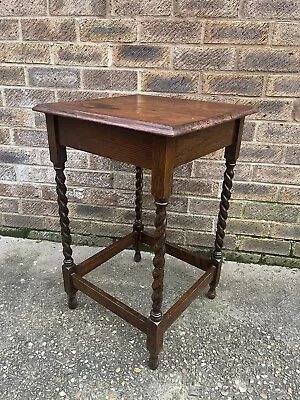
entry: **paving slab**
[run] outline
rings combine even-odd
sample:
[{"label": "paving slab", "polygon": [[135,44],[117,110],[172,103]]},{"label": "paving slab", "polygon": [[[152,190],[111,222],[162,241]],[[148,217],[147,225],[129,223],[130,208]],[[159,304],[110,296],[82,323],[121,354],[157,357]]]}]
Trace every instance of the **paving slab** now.
[{"label": "paving slab", "polygon": [[[300,269],[288,269],[281,267],[244,264],[225,262],[216,300],[208,300],[203,292],[166,333],[160,365],[156,372],[147,368],[148,355],[145,345],[145,335],[83,294],[79,294],[79,307],[75,310],[68,310],[61,275],[61,247],[57,243],[5,237],[0,237],[0,400],[52,400],[56,399],[109,400],[147,399],[168,400],[261,400],[300,400],[300,353],[299,349],[300,327]],[[88,279],[148,316],[150,308],[151,262],[151,253],[142,253],[142,263],[135,264],[132,259],[133,251],[126,250],[88,275]],[[201,275],[198,270],[167,255],[165,289],[165,309]],[[84,246],[74,246],[74,257],[77,263],[99,250]]]}]

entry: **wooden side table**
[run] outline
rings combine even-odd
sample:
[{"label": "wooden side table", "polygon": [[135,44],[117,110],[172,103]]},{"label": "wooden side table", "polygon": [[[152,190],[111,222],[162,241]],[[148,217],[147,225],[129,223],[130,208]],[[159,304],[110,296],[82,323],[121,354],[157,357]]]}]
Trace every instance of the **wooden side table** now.
[{"label": "wooden side table", "polygon": [[[201,288],[209,284],[208,298],[213,299],[216,294],[216,287],[219,281],[222,262],[222,250],[234,168],[239,152],[242,134],[244,116],[253,113],[247,106],[138,95],[115,98],[78,101],[38,105],[33,109],[46,114],[50,156],[55,168],[62,242],[64,259],[63,268],[64,285],[70,308],[77,308],[76,292],[80,290],[136,327],[147,335],[147,347],[150,353],[149,364],[150,369],[156,369],[158,365],[158,357],[163,345],[163,334],[197,296]],[[77,265],[73,262],[71,245],[64,169],[67,158],[66,146],[131,164],[136,165],[136,196],[135,207],[136,219],[133,226],[133,231],[112,245]],[[172,190],[173,171],[175,167],[225,147],[226,167],[217,226],[214,255],[210,260],[166,241],[166,209]],[[152,307],[149,318],[134,310],[85,279],[85,275],[132,244],[135,250],[134,260],[138,262],[141,258],[140,250],[141,242],[150,245],[154,249],[152,295]],[[163,316],[162,311],[165,252],[204,271],[200,278]],[[154,236],[145,232],[142,221],[142,201],[143,167],[152,170],[152,193],[156,205],[155,228]]]}]

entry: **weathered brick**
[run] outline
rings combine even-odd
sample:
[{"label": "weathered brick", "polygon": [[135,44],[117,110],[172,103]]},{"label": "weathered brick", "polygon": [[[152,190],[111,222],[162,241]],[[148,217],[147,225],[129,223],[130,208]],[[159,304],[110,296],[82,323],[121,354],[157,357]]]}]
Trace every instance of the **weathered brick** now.
[{"label": "weathered brick", "polygon": [[132,19],[85,19],[85,20],[79,20],[80,38],[82,42],[86,41],[91,42],[134,42],[137,37],[137,24],[136,20]]},{"label": "weathered brick", "polygon": [[300,45],[300,23],[294,22],[296,23],[288,22],[280,22],[275,24],[273,31],[272,42],[272,44],[277,45],[281,45],[285,46],[290,45],[295,46]]},{"label": "weathered brick", "polygon": [[278,123],[259,123],[257,127],[257,133],[256,135],[257,141],[271,143],[275,143],[300,144],[300,126],[296,124]]},{"label": "weathered brick", "polygon": [[0,163],[19,164],[37,164],[38,162],[38,156],[35,150],[31,149],[19,148],[7,146],[3,146],[1,147],[0,148]]},{"label": "weathered brick", "polygon": [[188,178],[191,177],[191,174],[193,166],[192,162],[191,162],[184,164],[174,168],[174,177],[184,177]]},{"label": "weathered brick", "polygon": [[258,120],[256,119],[271,120],[279,120],[286,121],[291,119],[293,111],[293,104],[292,100],[288,100],[272,99],[264,100],[260,98],[258,99],[247,99],[239,100],[240,103],[249,105],[253,107],[256,111],[254,114],[249,116],[248,118]]},{"label": "weathered brick", "polygon": [[34,0],[23,2],[18,1],[20,0],[2,0],[0,4],[0,16],[21,16],[46,15],[47,9],[47,0]]},{"label": "weathered brick", "polygon": [[3,65],[5,66],[0,66],[0,84],[3,85],[25,85],[25,79],[24,68],[22,67],[15,66],[11,66]]},{"label": "weathered brick", "polygon": [[57,216],[58,214],[58,209],[57,202],[53,202],[40,200],[36,200],[22,199],[21,202],[22,209],[23,213],[28,215]]},{"label": "weathered brick", "polygon": [[[67,153],[67,157],[66,168],[87,168],[88,166],[88,153],[74,150],[72,149],[68,149]],[[41,151],[40,158],[41,165],[51,165],[49,151],[48,149]]]},{"label": "weathered brick", "polygon": [[145,45],[139,44],[141,45],[124,45],[116,46],[113,50],[113,65],[121,67],[162,67],[167,67],[169,64],[170,55],[170,51],[168,47],[156,46]]},{"label": "weathered brick", "polygon": [[36,89],[24,89],[19,88],[17,89],[5,89],[4,94],[7,106],[12,107],[18,107],[31,108],[36,105],[40,103],[53,102],[55,101],[55,92],[50,90]]},{"label": "weathered brick", "polygon": [[176,14],[183,16],[187,16],[210,17],[238,17],[239,0],[220,0],[217,2],[213,0],[178,0],[178,5]]},{"label": "weathered brick", "polygon": [[287,52],[286,50],[262,49],[248,49],[240,51],[239,60],[238,66],[240,70],[253,71],[292,72],[300,72],[300,51],[291,50]]},{"label": "weathered brick", "polygon": [[45,229],[45,226],[46,218],[42,216],[31,215],[29,216],[14,214],[8,214],[3,217],[5,227],[6,226],[14,227],[18,227],[25,228],[23,227],[34,229],[41,230]]},{"label": "weathered brick", "polygon": [[255,220],[279,221],[284,222],[291,222],[291,223],[295,222],[300,214],[300,206],[292,205],[286,205],[278,203],[270,204],[272,203],[256,202],[246,202],[244,210],[244,214],[245,218]]},{"label": "weathered brick", "polygon": [[83,2],[79,0],[49,0],[49,7],[50,15],[74,15],[78,16],[85,15],[91,15],[104,16],[106,13],[106,0],[88,0]]},{"label": "weathered brick", "polygon": [[294,243],[293,246],[293,250],[294,254],[296,257],[300,257],[300,243]]},{"label": "weathered brick", "polygon": [[230,70],[234,69],[235,65],[235,49],[223,48],[198,48],[193,47],[189,48],[179,48],[175,49],[174,54],[174,69],[203,70]]},{"label": "weathered brick", "polygon": [[[90,203],[90,198],[89,193],[87,188],[70,186],[68,183],[67,188],[67,192],[66,194],[68,199],[74,201],[78,203]],[[47,186],[44,185],[40,188],[42,189],[42,193],[41,195],[44,200],[48,200],[57,201],[57,196],[56,187],[55,185]]]},{"label": "weathered brick", "polygon": [[296,97],[300,97],[300,77],[296,75],[297,76],[272,76],[268,78],[266,93],[269,96],[279,96]]},{"label": "weathered brick", "polygon": [[51,183],[55,182],[55,173],[53,168],[40,166],[24,165],[16,165],[15,168],[17,181],[22,182],[45,183]]},{"label": "weathered brick", "polygon": [[105,206],[129,207],[133,206],[135,197],[133,191],[128,191],[112,189],[104,189],[92,188],[89,192],[90,197],[91,201],[91,204]]},{"label": "weathered brick", "polygon": [[[223,180],[223,176],[225,171],[225,167],[224,163],[210,161],[202,159],[203,160],[196,160],[194,163],[194,176],[203,179],[208,179]],[[242,164],[238,164],[235,168],[235,176],[236,180],[242,180],[242,181],[246,180],[248,181],[251,177],[251,170],[250,165]]]},{"label": "weathered brick", "polygon": [[14,213],[18,213],[18,200],[16,199],[9,199],[2,197],[0,197],[0,212]]},{"label": "weathered brick", "polygon": [[132,91],[137,90],[137,71],[111,70],[109,71],[105,70],[101,70],[97,69],[93,70],[85,69],[83,72],[83,83],[84,87],[88,89],[105,90],[125,90]]},{"label": "weathered brick", "polygon": [[189,179],[183,178],[175,178],[173,181],[173,193],[184,195],[190,194],[191,195],[212,196],[216,196],[218,192],[218,184],[214,182],[207,182],[209,181],[193,178]]},{"label": "weathered brick", "polygon": [[299,182],[300,171],[300,167],[285,166],[281,166],[277,165],[278,166],[255,166],[253,173],[253,179],[258,182],[285,184],[288,182],[291,184],[298,184]]},{"label": "weathered brick", "polygon": [[11,197],[24,198],[39,198],[40,196],[40,188],[38,184],[17,184],[15,181],[12,185],[12,183],[8,184],[0,183],[0,195],[3,196]]},{"label": "weathered brick", "polygon": [[263,20],[268,19],[300,19],[300,5],[298,1],[292,0],[278,1],[280,0],[272,1],[271,4],[269,0],[245,0],[242,4],[241,12],[241,16],[246,18],[259,19]]},{"label": "weathered brick", "polygon": [[7,165],[0,165],[0,181],[15,181],[16,179],[16,174],[13,166]]},{"label": "weathered brick", "polygon": [[246,119],[244,123],[243,133],[242,140],[245,141],[252,141],[254,138],[256,127],[257,126],[255,122],[252,122],[247,119]]},{"label": "weathered brick", "polygon": [[110,223],[105,222],[100,220],[98,221],[93,220],[89,222],[91,223],[90,234],[96,235],[100,235],[111,237],[120,237],[124,236],[129,233],[131,228],[132,229],[131,223],[131,225],[119,224],[114,223],[113,225]]},{"label": "weathered brick", "polygon": [[112,14],[121,16],[130,15],[134,16],[138,15],[149,16],[153,16],[158,15],[156,16],[170,15],[172,8],[172,0],[112,0]]},{"label": "weathered brick", "polygon": [[111,173],[98,172],[84,171],[79,171],[81,170],[76,171],[70,170],[67,174],[67,180],[68,184],[73,185],[79,185],[92,187],[94,186],[102,188],[112,188],[112,183],[113,177]]},{"label": "weathered brick", "polygon": [[254,75],[236,74],[222,74],[218,73],[210,74],[205,73],[204,75],[203,92],[211,94],[231,94],[249,96],[259,96],[262,94],[263,86],[263,77],[258,76]]},{"label": "weathered brick", "polygon": [[71,101],[82,100],[100,98],[110,97],[110,92],[97,91],[81,90],[76,89],[74,90],[57,90],[57,100],[60,101]]},{"label": "weathered brick", "polygon": [[190,93],[197,92],[198,88],[198,74],[186,73],[165,72],[157,73],[146,72],[142,74],[142,88],[144,91],[161,92],[166,92],[177,93],[186,92]]},{"label": "weathered brick", "polygon": [[[220,199],[212,199],[208,198],[204,199],[200,198],[189,198],[189,212],[193,214],[197,214],[208,215],[216,217],[218,215],[219,209]],[[242,216],[243,203],[238,201],[231,201],[230,205],[230,209],[229,213],[230,217],[236,217],[238,218]]]},{"label": "weathered brick", "polygon": [[292,115],[294,120],[296,121],[300,121],[300,100],[298,99],[299,100],[295,100],[294,103]]},{"label": "weathered brick", "polygon": [[26,43],[11,43],[0,43],[0,57],[2,62],[13,63],[42,63],[46,64],[50,62],[50,52],[48,44]]},{"label": "weathered brick", "polygon": [[98,66],[108,66],[108,46],[87,45],[67,44],[62,44],[60,45],[55,45],[53,49],[54,53],[54,58],[55,64],[68,65]]},{"label": "weathered brick", "polygon": [[111,222],[115,221],[116,208],[114,207],[104,207],[91,205],[81,204],[75,204],[69,203],[70,212],[74,217],[78,217],[83,219],[87,219],[103,221]]},{"label": "weathered brick", "polygon": [[241,238],[240,241],[239,248],[243,250],[255,252],[274,254],[283,255],[289,255],[291,247],[290,242],[273,239],[253,238]]},{"label": "weathered brick", "polygon": [[29,80],[29,84],[33,86],[47,87],[54,88],[58,87],[63,88],[78,88],[80,84],[80,70],[73,68],[62,68],[40,67],[32,67],[28,69]]},{"label": "weathered brick", "polygon": [[14,139],[14,144],[18,146],[39,147],[48,147],[47,133],[46,131],[38,130],[31,130],[23,128],[19,128],[21,129],[14,129],[13,135]]},{"label": "weathered brick", "polygon": [[39,129],[46,129],[46,121],[45,114],[41,113],[35,113],[34,115],[35,127]]},{"label": "weathered brick", "polygon": [[22,19],[21,23],[23,39],[33,41],[76,41],[75,20],[70,18],[66,19],[58,19],[46,18],[40,19]]},{"label": "weathered brick", "polygon": [[[204,247],[206,249],[212,248],[214,247],[215,235],[214,233],[210,233],[191,231],[187,231],[186,234],[186,245],[195,246],[198,248]],[[227,249],[235,249],[236,247],[236,237],[233,235],[227,234],[229,235],[225,235],[224,244],[224,248]]]},{"label": "weathered brick", "polygon": [[94,170],[111,171],[124,171],[133,172],[135,171],[135,167],[129,164],[128,164],[110,159],[105,157],[103,157],[96,155],[90,155],[90,169]]},{"label": "weathered brick", "polygon": [[254,163],[277,163],[281,161],[283,156],[283,146],[265,145],[254,143],[244,143],[240,150],[239,161],[249,162]]},{"label": "weathered brick", "polygon": [[18,40],[19,36],[18,20],[16,19],[3,19],[1,20],[0,21],[0,40]]},{"label": "weathered brick", "polygon": [[299,240],[300,238],[300,227],[299,223],[297,224],[272,224],[270,233],[271,237],[273,237],[285,239],[290,239]]},{"label": "weathered brick", "polygon": [[141,21],[141,38],[140,36],[142,42],[160,43],[201,43],[202,37],[202,31],[203,23],[199,21],[195,21],[169,20],[161,20]]},{"label": "weathered brick", "polygon": [[31,111],[23,109],[11,108],[0,108],[0,118],[1,122],[3,125],[12,126],[20,126],[33,127],[34,125],[33,115]]},{"label": "weathered brick", "polygon": [[226,229],[226,233],[247,235],[264,236],[268,236],[270,228],[269,227],[269,223],[267,222],[255,221],[247,220],[233,219],[230,217],[227,224]]},{"label": "weathered brick", "polygon": [[9,129],[7,128],[0,127],[0,145],[6,145],[10,144],[10,136]]},{"label": "weathered brick", "polygon": [[205,30],[204,43],[225,44],[266,44],[268,39],[269,24],[260,22],[236,21],[207,21],[205,26]]},{"label": "weathered brick", "polygon": [[[204,231],[212,232],[213,222],[212,217],[208,216],[189,215],[170,212],[168,214],[168,225],[172,228],[176,228],[192,230],[198,230],[200,229]],[[151,219],[153,221],[153,215]]]},{"label": "weathered brick", "polygon": [[295,164],[300,165],[300,146],[296,147],[291,147],[287,148],[287,151],[285,157],[285,162],[288,164]]},{"label": "weathered brick", "polygon": [[[113,188],[115,189],[130,190],[135,190],[135,174],[131,173],[128,173],[117,171],[114,174]],[[144,182],[143,180],[144,186],[144,190],[148,190],[145,187],[148,180],[144,175]]]},{"label": "weathered brick", "polygon": [[252,200],[273,201],[276,199],[277,191],[277,187],[273,185],[269,185],[256,183],[242,182],[235,182],[234,180],[232,191],[233,199]]},{"label": "weathered brick", "polygon": [[279,201],[286,203],[299,204],[300,202],[300,187],[288,186],[282,186],[280,189],[278,199],[279,197]]}]

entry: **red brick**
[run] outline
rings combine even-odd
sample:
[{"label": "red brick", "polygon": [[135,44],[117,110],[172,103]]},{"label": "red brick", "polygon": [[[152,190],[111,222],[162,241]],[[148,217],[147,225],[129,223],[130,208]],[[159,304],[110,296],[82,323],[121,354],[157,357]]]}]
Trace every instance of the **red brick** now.
[{"label": "red brick", "polygon": [[120,67],[155,67],[159,68],[168,66],[170,61],[170,52],[168,47],[157,46],[138,44],[140,45],[122,45],[114,47],[113,52],[113,65]]},{"label": "red brick", "polygon": [[246,202],[244,210],[244,215],[246,219],[258,220],[277,221],[284,222],[288,222],[292,223],[296,221],[300,215],[300,206],[292,205],[286,205],[278,203],[252,202]]},{"label": "red brick", "polygon": [[130,15],[134,16],[138,15],[149,16],[156,16],[170,15],[172,8],[172,0],[112,0],[112,14],[120,16]]},{"label": "red brick", "polygon": [[175,178],[173,181],[173,193],[184,195],[191,195],[212,196],[216,196],[218,193],[218,184],[214,182],[207,182],[209,181],[193,178],[188,179],[184,178]]},{"label": "red brick", "polygon": [[240,51],[239,60],[238,66],[240,70],[251,71],[292,72],[299,72],[300,66],[300,51],[291,50],[287,52],[286,50],[262,49],[248,49]]},{"label": "red brick", "polygon": [[44,201],[40,200],[21,200],[21,202],[22,210],[25,215],[50,216],[58,216],[58,207],[57,202]]},{"label": "red brick", "polygon": [[205,18],[208,17],[238,17],[239,1],[237,0],[222,0],[217,2],[213,0],[179,0],[176,13],[181,16],[196,16]]},{"label": "red brick", "polygon": [[25,85],[25,79],[24,68],[22,67],[7,65],[3,65],[5,66],[0,66],[0,84],[3,85],[16,85],[14,86],[21,85]]},{"label": "red brick", "polygon": [[296,124],[278,123],[259,123],[257,128],[257,132],[256,137],[259,142],[271,143],[278,144],[276,143],[285,144],[283,143],[292,144],[300,144],[300,126]]},{"label": "red brick", "polygon": [[33,63],[37,63],[46,64],[50,62],[50,54],[49,45],[45,44],[29,43],[11,43],[0,43],[0,55],[2,62],[13,63],[26,63],[28,64]]},{"label": "red brick", "polygon": [[270,232],[269,223],[267,222],[256,221],[236,219],[232,219],[230,214],[226,228],[226,233],[247,235],[251,235],[264,237],[269,236],[269,230]]},{"label": "red brick", "polygon": [[202,39],[202,28],[203,24],[199,21],[195,21],[169,20],[165,19],[161,20],[141,21],[141,42],[162,43],[201,43]]},{"label": "red brick", "polygon": [[273,45],[280,45],[285,46],[289,45],[294,46],[299,46],[300,44],[300,34],[299,36],[300,28],[300,23],[298,22],[280,22],[276,23],[273,29],[272,42]]},{"label": "red brick", "polygon": [[90,42],[132,42],[136,41],[137,35],[137,24],[136,20],[132,19],[100,19],[85,19],[79,21],[80,36],[80,40],[83,42],[87,41]]},{"label": "red brick", "polygon": [[267,85],[266,94],[269,96],[277,96],[296,97],[300,97],[300,77],[296,75],[294,76],[284,76],[272,76],[268,78]]},{"label": "red brick", "polygon": [[173,63],[175,69],[202,70],[231,70],[235,68],[235,50],[226,48],[198,48],[192,47],[188,48],[179,48],[175,49],[174,54],[174,59]]},{"label": "red brick", "polygon": [[272,237],[286,239],[299,240],[300,238],[300,227],[299,223],[295,224],[274,224],[274,222],[271,226],[270,236]]},{"label": "red brick", "polygon": [[38,41],[76,41],[75,20],[73,19],[59,19],[46,18],[40,19],[22,19],[21,22],[23,40]]},{"label": "red brick", "polygon": [[67,44],[61,44],[53,46],[54,58],[55,64],[62,65],[71,65],[94,66],[108,66],[108,46],[87,45]]},{"label": "red brick", "polygon": [[[219,210],[220,199],[213,199],[205,198],[207,199],[197,198],[189,198],[189,213],[195,213],[204,215],[208,215],[212,216],[217,217]],[[230,209],[229,214],[231,217],[235,217],[239,218],[242,214],[243,204],[242,202],[234,201],[230,201]]]},{"label": "red brick", "polygon": [[266,44],[268,39],[269,24],[260,22],[238,21],[206,21],[204,43],[237,44]]},{"label": "red brick", "polygon": [[112,187],[112,174],[110,173],[99,172],[83,171],[78,170],[78,171],[69,170],[67,174],[68,184],[73,185],[80,185],[90,187],[97,186],[95,187],[110,188]]},{"label": "red brick", "polygon": [[24,198],[39,198],[40,196],[40,192],[41,190],[39,184],[19,184],[15,182],[14,183],[4,184],[5,183],[0,183],[0,195],[3,196],[9,197]]},{"label": "red brick", "polygon": [[229,94],[251,96],[259,96],[262,94],[263,86],[263,77],[255,75],[237,74],[223,74],[219,73],[209,74],[206,73],[202,75],[204,76],[203,91],[204,93],[213,94]]},{"label": "red brick", "polygon": [[19,36],[19,32],[18,21],[17,19],[4,19],[0,20],[0,40],[18,40]]}]

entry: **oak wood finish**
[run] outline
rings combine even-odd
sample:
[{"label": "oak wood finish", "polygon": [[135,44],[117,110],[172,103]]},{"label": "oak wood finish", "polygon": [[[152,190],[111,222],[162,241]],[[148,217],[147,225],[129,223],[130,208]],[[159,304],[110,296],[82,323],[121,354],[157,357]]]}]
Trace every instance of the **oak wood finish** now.
[{"label": "oak wood finish", "polygon": [[[163,345],[163,335],[165,331],[197,296],[203,287],[210,283],[208,296],[213,299],[220,276],[222,261],[222,250],[233,175],[233,168],[238,157],[241,141],[244,116],[254,112],[249,107],[237,105],[166,98],[151,96],[132,95],[118,98],[100,99],[37,105],[34,110],[46,113],[50,153],[50,157],[55,169],[64,260],[63,268],[64,284],[71,308],[77,307],[76,292],[80,290],[139,329],[147,335],[147,347],[149,351],[149,368],[156,369],[158,365],[158,357]],[[117,242],[77,265],[73,262],[71,245],[64,170],[66,159],[66,146],[136,165],[136,177],[135,220],[132,232]],[[166,208],[172,192],[173,171],[175,167],[216,150],[225,147],[226,165],[218,219],[214,255],[212,259],[207,259],[166,241],[167,224],[166,219]],[[82,277],[130,245],[135,248],[135,261],[140,261],[140,246],[142,242],[154,248],[152,295],[152,308],[148,319]],[[162,310],[163,292],[163,282],[166,252],[179,259],[192,265],[205,272],[163,316]],[[155,234],[151,235],[143,231],[142,216],[142,203],[143,167],[152,170],[151,192],[156,203]]]}]

